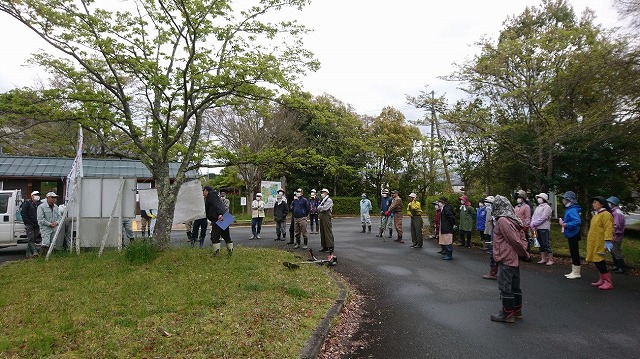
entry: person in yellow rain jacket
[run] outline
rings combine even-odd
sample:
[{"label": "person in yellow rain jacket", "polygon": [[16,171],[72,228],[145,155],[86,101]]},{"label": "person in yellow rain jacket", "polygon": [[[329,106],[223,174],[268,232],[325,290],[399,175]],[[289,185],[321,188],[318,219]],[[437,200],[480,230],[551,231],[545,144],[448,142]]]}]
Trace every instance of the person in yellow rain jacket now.
[{"label": "person in yellow rain jacket", "polygon": [[412,243],[411,248],[423,248],[422,226],[423,227],[422,215],[422,211],[420,202],[416,200],[416,193],[409,193],[409,202],[407,208],[407,213],[411,219],[410,225],[411,229],[411,235]]},{"label": "person in yellow rain jacket", "polygon": [[591,197],[592,203],[592,207],[596,213],[592,218],[589,228],[587,239],[587,246],[586,261],[594,263],[600,274],[599,280],[590,285],[597,287],[602,290],[608,290],[613,289],[611,274],[607,269],[605,258],[606,254],[605,249],[611,250],[613,237],[613,218],[607,200],[601,196]]}]

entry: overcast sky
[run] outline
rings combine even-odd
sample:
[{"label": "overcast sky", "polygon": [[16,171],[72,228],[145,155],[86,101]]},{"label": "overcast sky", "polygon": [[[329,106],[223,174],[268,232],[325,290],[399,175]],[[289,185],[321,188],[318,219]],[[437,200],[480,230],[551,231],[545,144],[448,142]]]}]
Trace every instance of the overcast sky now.
[{"label": "overcast sky", "polygon": [[[300,22],[315,30],[306,40],[306,47],[315,53],[321,64],[321,69],[303,80],[304,89],[316,95],[327,93],[353,106],[358,113],[375,116],[386,106],[398,107],[410,120],[423,115],[405,103],[405,95],[416,95],[427,85],[439,95],[446,93],[450,98],[456,98],[456,84],[437,79],[454,71],[453,62],[461,63],[479,52],[473,43],[486,35],[495,40],[506,17],[519,14],[528,6],[537,6],[541,1],[529,0],[450,0],[442,1],[408,0],[383,1],[379,0],[314,0],[312,4],[296,15]],[[0,54],[0,91],[4,92],[12,88],[32,85],[40,77],[37,70],[23,66],[31,53],[44,46],[38,38],[24,29],[22,25],[4,14],[0,14],[0,40],[3,45]],[[587,6],[596,12],[596,22],[610,29],[621,24],[610,0],[570,0],[579,15]]]}]

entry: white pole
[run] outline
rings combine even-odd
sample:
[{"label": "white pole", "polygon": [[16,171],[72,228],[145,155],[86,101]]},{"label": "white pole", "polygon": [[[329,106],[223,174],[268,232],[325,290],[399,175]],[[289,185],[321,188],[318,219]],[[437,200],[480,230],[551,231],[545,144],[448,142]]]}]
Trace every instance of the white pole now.
[{"label": "white pole", "polygon": [[82,198],[81,193],[82,189],[82,185],[81,181],[82,177],[78,177],[77,180],[78,187],[76,191],[75,190],[77,200],[76,203],[77,212],[76,213],[77,218],[76,237],[75,246],[76,244],[76,253],[79,254],[80,252],[80,237],[81,239],[80,232],[80,227],[81,219],[82,217],[80,213],[81,209],[81,200]]},{"label": "white pole", "polygon": [[[120,185],[119,189],[118,194],[115,201],[108,221],[106,230],[102,240],[101,245],[99,252],[99,256],[101,256],[103,252],[110,229],[110,226],[115,213],[116,207],[117,209],[118,202],[120,199],[122,191],[124,184],[124,180],[121,176],[120,179]],[[120,225],[118,228],[121,228],[121,222]]]}]

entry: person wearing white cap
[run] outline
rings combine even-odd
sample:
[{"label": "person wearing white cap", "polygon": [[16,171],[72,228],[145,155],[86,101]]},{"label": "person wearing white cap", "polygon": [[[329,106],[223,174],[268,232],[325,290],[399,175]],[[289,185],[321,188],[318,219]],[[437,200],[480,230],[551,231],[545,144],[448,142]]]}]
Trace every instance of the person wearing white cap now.
[{"label": "person wearing white cap", "polygon": [[420,202],[416,200],[416,194],[412,192],[409,195],[409,202],[407,208],[407,213],[411,219],[410,225],[411,229],[411,235],[412,243],[411,248],[423,248],[422,226],[423,227],[422,215],[422,211]]},{"label": "person wearing white cap", "polygon": [[320,202],[316,194],[316,190],[312,188],[310,195],[308,199],[309,209],[309,215],[310,233],[315,234],[319,233],[319,223],[318,210],[317,208]]},{"label": "person wearing white cap", "polygon": [[47,254],[50,245],[54,245],[54,235],[61,219],[61,215],[58,207],[56,203],[58,196],[53,192],[48,192],[46,196],[46,202],[41,203],[37,208],[37,217],[41,235],[42,236],[41,249],[41,254]]},{"label": "person wearing white cap", "polygon": [[320,223],[321,248],[320,252],[333,251],[334,247],[334,238],[332,230],[332,212],[333,202],[329,195],[328,189],[324,188],[321,191],[322,201],[318,207]]},{"label": "person wearing white cap", "polygon": [[20,208],[21,213],[27,236],[28,242],[26,254],[27,259],[38,255],[36,243],[39,236],[40,238],[40,231],[37,216],[37,208],[42,203],[40,199],[40,191],[33,191],[31,194],[31,198],[23,203]]},{"label": "person wearing white cap", "polygon": [[366,226],[368,226],[368,232],[371,233],[371,224],[370,213],[372,209],[372,205],[370,200],[367,197],[366,193],[362,193],[361,197],[360,206],[360,211],[362,230],[360,233],[365,233]]},{"label": "person wearing white cap", "polygon": [[539,249],[541,256],[541,260],[536,263],[540,264],[553,265],[554,263],[553,254],[550,243],[550,221],[552,213],[552,210],[548,203],[548,195],[545,193],[541,193],[535,196],[535,197],[538,204],[535,210],[530,223],[532,231],[536,233],[538,241],[540,245]]},{"label": "person wearing white cap", "polygon": [[253,236],[249,240],[257,239],[261,239],[260,235],[262,223],[265,216],[265,212],[264,208],[265,204],[262,198],[262,193],[258,192],[255,196],[256,198],[252,202],[252,218],[251,227]]}]

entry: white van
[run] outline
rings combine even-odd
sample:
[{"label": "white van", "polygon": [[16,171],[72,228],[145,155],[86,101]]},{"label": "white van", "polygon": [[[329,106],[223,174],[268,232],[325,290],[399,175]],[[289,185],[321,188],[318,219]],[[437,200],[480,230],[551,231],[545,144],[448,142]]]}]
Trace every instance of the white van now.
[{"label": "white van", "polygon": [[19,243],[24,243],[28,242],[25,228],[20,213],[20,206],[23,201],[20,190],[0,190],[0,248],[15,246]]}]

